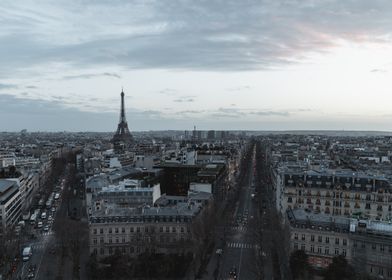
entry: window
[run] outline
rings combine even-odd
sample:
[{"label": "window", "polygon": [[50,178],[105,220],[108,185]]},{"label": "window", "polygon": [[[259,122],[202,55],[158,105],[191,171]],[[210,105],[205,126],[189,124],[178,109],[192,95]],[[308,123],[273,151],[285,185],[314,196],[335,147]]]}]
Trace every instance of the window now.
[{"label": "window", "polygon": [[326,237],[325,239],[325,243],[329,244],[329,237]]},{"label": "window", "polygon": [[112,254],[113,250],[113,248],[111,247],[109,247],[109,254]]},{"label": "window", "polygon": [[139,232],[140,232],[140,227],[137,227],[136,231]]},{"label": "window", "polygon": [[103,234],[103,228],[100,228],[100,234]]},{"label": "window", "polygon": [[347,246],[347,239],[343,239],[343,246]]},{"label": "window", "polygon": [[301,250],[305,251],[305,244],[301,244]]},{"label": "window", "polygon": [[311,235],[311,241],[314,242],[315,238],[314,239],[314,235]]},{"label": "window", "polygon": [[380,251],[383,252],[385,251],[385,246],[382,244],[380,244]]},{"label": "window", "polygon": [[119,233],[119,229],[117,228],[115,228],[115,233]]},{"label": "window", "polygon": [[112,242],[112,239],[110,237],[109,239],[109,244],[113,243]]},{"label": "window", "polygon": [[335,248],[335,255],[339,255],[339,248]]},{"label": "window", "polygon": [[160,230],[158,231],[163,232],[163,227],[160,227]]},{"label": "window", "polygon": [[318,253],[321,254],[322,253],[322,249],[319,245],[318,249]]},{"label": "window", "polygon": [[93,230],[93,234],[97,234],[97,229],[95,227]]},{"label": "window", "polygon": [[133,233],[134,232],[134,228],[132,227],[130,227],[130,232]]},{"label": "window", "polygon": [[329,247],[325,247],[324,253],[326,254],[324,255],[329,255]]},{"label": "window", "polygon": [[301,238],[304,242],[305,240],[305,234],[302,234]]},{"label": "window", "polygon": [[338,245],[339,245],[340,241],[339,238],[335,238],[335,244]]},{"label": "window", "polygon": [[181,227],[181,233],[184,233],[184,227]]},{"label": "window", "polygon": [[372,245],[372,249],[375,250],[376,250],[376,244],[374,242]]},{"label": "window", "polygon": [[125,233],[125,228],[123,226],[122,231],[122,233]]},{"label": "window", "polygon": [[318,242],[320,242],[321,244],[322,240],[322,236],[318,236]]},{"label": "window", "polygon": [[294,250],[298,250],[298,244],[296,243],[294,243]]},{"label": "window", "polygon": [[125,237],[122,237],[122,243],[125,243]]},{"label": "window", "polygon": [[103,244],[104,242],[104,238],[102,236],[100,239],[100,244]]},{"label": "window", "polygon": [[170,231],[170,227],[167,226],[166,228],[166,232],[169,233]]},{"label": "window", "polygon": [[346,256],[346,249],[343,249],[342,251],[342,255],[345,256]]},{"label": "window", "polygon": [[112,228],[109,228],[109,233],[112,233]]},{"label": "window", "polygon": [[93,244],[96,245],[97,243],[97,239],[95,237],[93,240]]},{"label": "window", "polygon": [[100,248],[100,255],[104,255],[104,248]]},{"label": "window", "polygon": [[314,253],[314,245],[311,245],[310,249],[311,253]]}]

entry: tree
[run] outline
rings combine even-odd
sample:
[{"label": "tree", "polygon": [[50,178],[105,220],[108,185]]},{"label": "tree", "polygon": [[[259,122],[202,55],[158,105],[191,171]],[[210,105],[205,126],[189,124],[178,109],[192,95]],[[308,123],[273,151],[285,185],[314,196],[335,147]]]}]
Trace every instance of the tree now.
[{"label": "tree", "polygon": [[293,279],[307,279],[308,277],[309,264],[308,263],[308,256],[304,250],[296,250],[290,256],[290,258],[289,262],[292,275]]},{"label": "tree", "polygon": [[332,262],[328,267],[325,272],[325,276],[324,280],[347,280],[356,279],[355,272],[354,274],[354,269],[348,263],[344,256],[340,255],[333,258]]}]

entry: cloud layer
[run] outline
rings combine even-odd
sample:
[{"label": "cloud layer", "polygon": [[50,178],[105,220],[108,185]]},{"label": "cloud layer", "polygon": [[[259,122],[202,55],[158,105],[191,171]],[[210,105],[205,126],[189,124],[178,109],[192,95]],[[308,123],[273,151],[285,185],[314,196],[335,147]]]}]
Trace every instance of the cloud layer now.
[{"label": "cloud layer", "polygon": [[390,42],[392,26],[392,2],[387,0],[361,1],[320,0],[310,1],[295,0],[287,1],[272,0],[222,1],[124,1],[117,0],[109,2],[99,1],[42,1],[4,2],[0,3],[0,52],[1,58],[0,75],[9,76],[9,69],[20,69],[41,64],[58,63],[83,67],[106,64],[123,66],[130,69],[141,68],[168,68],[228,71],[262,69],[297,61],[310,52],[322,52],[335,45],[338,40]]}]

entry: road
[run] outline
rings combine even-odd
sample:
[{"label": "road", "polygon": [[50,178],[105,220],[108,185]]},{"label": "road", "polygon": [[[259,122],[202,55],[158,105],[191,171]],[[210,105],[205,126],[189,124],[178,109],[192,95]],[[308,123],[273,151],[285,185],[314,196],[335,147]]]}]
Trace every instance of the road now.
[{"label": "road", "polygon": [[257,251],[257,243],[254,236],[255,226],[254,221],[257,210],[251,195],[255,192],[254,186],[255,164],[255,152],[253,151],[246,177],[241,186],[239,186],[239,197],[235,207],[234,213],[227,222],[227,225],[225,229],[223,254],[219,257],[220,269],[218,279],[230,279],[231,272],[235,271],[237,278],[246,280],[259,279],[257,275],[255,260],[255,256]]},{"label": "road", "polygon": [[37,224],[33,225],[27,225],[27,231],[30,235],[34,235],[34,238],[25,242],[21,247],[31,246],[33,253],[31,257],[28,261],[22,263],[21,269],[19,270],[18,277],[21,279],[26,279],[29,275],[29,267],[34,266],[36,267],[34,275],[28,279],[40,279],[39,275],[41,271],[41,267],[43,263],[43,257],[48,249],[52,253],[55,246],[55,239],[54,237],[55,233],[52,227],[57,215],[57,210],[61,204],[61,198],[57,199],[59,200],[54,201],[53,208],[47,209],[42,209],[41,213],[45,212],[47,214],[47,218],[43,219],[39,217],[38,221],[42,222],[42,227],[38,228]]}]

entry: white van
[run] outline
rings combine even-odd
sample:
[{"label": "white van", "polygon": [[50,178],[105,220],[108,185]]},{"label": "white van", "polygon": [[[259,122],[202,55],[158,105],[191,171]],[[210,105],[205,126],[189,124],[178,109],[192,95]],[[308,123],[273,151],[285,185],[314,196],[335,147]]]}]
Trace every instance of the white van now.
[{"label": "white van", "polygon": [[32,247],[28,246],[29,247],[26,247],[23,249],[22,256],[23,261],[28,261],[32,255]]},{"label": "white van", "polygon": [[41,215],[41,219],[46,219],[47,215],[46,212],[43,212]]}]

